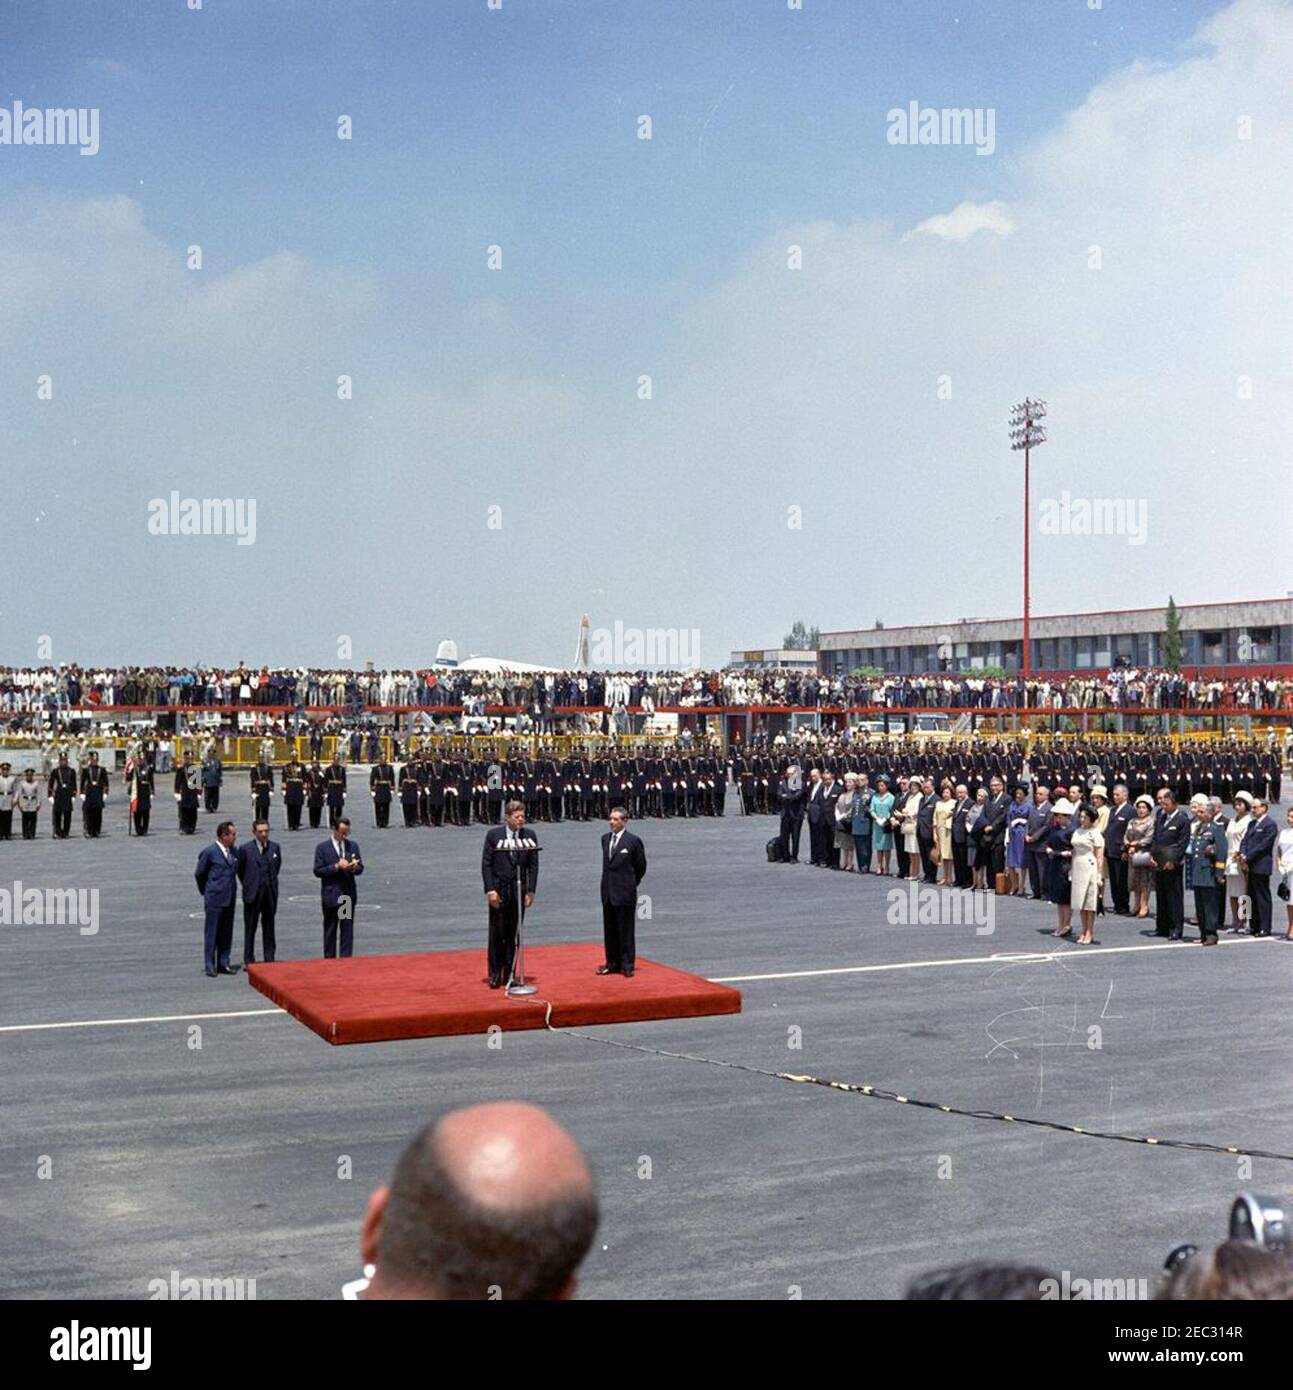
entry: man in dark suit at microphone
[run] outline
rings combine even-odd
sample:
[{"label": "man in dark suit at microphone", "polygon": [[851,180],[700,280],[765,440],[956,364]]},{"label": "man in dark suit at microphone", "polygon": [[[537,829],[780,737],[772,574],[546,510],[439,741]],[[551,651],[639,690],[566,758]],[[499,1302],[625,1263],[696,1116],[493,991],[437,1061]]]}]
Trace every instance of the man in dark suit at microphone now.
[{"label": "man in dark suit at microphone", "polygon": [[[482,855],[482,878],[489,909],[488,942],[488,982],[491,989],[500,988],[512,975],[520,913],[532,905],[537,888],[538,850],[533,833],[526,828],[524,803],[512,799],[504,807],[504,824],[491,827],[486,833]],[[522,903],[517,902],[517,875],[521,880]]]},{"label": "man in dark suit at microphone", "polygon": [[635,930],[637,890],[647,868],[644,846],[639,838],[626,830],[627,812],[624,807],[615,807],[609,814],[609,832],[602,836],[602,867],[600,891],[603,917],[605,961],[594,973],[600,975],[619,973],[628,979],[633,976],[635,968]]},{"label": "man in dark suit at microphone", "polygon": [[321,881],[324,939],[324,958],[335,958],[338,953],[338,928],[340,928],[340,957],[345,958],[353,956],[353,932],[357,890],[356,880],[364,869],[357,844],[349,839],[350,821],[343,815],[337,819],[332,836],[316,847],[313,872]]}]

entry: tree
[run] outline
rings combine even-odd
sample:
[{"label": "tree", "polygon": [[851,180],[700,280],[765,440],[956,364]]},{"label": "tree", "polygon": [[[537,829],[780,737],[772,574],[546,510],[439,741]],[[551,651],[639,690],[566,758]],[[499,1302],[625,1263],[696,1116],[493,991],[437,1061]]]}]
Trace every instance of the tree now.
[{"label": "tree", "polygon": [[1182,647],[1179,612],[1173,596],[1169,596],[1169,603],[1166,614],[1166,627],[1162,648],[1162,664],[1166,670],[1179,673],[1181,665]]},{"label": "tree", "polygon": [[820,634],[818,627],[814,626],[809,630],[801,620],[796,620],[793,625],[791,631],[783,640],[783,649],[792,650],[814,651],[818,649]]}]

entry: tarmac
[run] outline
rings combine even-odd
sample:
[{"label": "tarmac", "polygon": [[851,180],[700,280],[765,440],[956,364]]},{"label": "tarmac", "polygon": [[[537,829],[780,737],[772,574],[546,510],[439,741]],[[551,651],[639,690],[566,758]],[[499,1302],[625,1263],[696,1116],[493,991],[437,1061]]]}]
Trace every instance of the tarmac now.
[{"label": "tarmac", "polygon": [[[1155,940],[1151,923],[1101,917],[1094,948],[1055,941],[1050,906],[986,897],[956,922],[950,897],[913,922],[905,883],[765,861],[774,818],[741,816],[733,794],[725,818],[635,823],[649,856],[639,953],[742,989],[740,1016],[331,1048],[236,977],[204,976],[195,858],[227,814],[250,836],[247,798],[226,788],[220,816],[201,813],[198,836],[178,836],[171,802],[159,801],[148,838],[127,837],[124,806],[110,803],[104,837],[53,842],[45,810],[37,842],[0,843],[0,885],[97,891],[97,925],[0,925],[0,1297],[147,1298],[150,1281],[187,1277],[254,1280],[257,1298],[332,1298],[359,1273],[358,1232],[365,1203],[420,1125],[449,1107],[518,1096],[547,1107],[577,1137],[597,1174],[603,1218],[578,1286],[581,1298],[895,1298],[916,1272],[972,1258],[1023,1259],[1078,1278],[1152,1278],[1173,1245],[1223,1240],[1230,1201],[1240,1190],[1293,1193],[1293,1163],[1119,1142],[958,1115],[777,1079],[777,1071],[876,1086],[937,1104],[1142,1136],[1293,1152],[1293,1042],[1287,1020],[1293,953],[1277,898],[1274,940],[1224,935],[1218,950]],[[360,953],[485,949],[479,827],[375,830],[365,797],[351,799],[365,865],[355,931]],[[536,826],[544,852],[531,941],[599,941],[599,823]],[[279,959],[321,955],[321,920],[312,849],[327,831],[288,833],[276,805],[273,834],[284,850]]]}]

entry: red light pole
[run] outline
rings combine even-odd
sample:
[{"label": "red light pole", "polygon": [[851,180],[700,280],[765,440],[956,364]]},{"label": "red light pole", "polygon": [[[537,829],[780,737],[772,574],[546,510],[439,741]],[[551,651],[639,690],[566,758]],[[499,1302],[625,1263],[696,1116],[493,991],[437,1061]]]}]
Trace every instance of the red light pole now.
[{"label": "red light pole", "polygon": [[1014,407],[1010,422],[1011,449],[1015,451],[1023,449],[1025,456],[1024,482],[1023,589],[1023,629],[1022,674],[1025,679],[1031,674],[1030,604],[1030,449],[1046,442],[1045,428],[1040,422],[1046,417],[1046,402],[1027,398]]}]

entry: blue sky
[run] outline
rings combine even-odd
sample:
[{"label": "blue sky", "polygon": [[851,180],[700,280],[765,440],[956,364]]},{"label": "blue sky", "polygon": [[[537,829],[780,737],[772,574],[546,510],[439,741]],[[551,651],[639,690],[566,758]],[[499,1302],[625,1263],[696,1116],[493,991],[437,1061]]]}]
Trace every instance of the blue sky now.
[{"label": "blue sky", "polygon": [[[1286,435],[1287,313],[1275,245],[1281,198],[1258,225],[1231,189],[1258,198],[1289,150],[1274,72],[1293,19],[1281,0],[1216,3],[869,3],[834,0],[598,4],[559,0],[297,3],[20,3],[3,7],[3,103],[100,108],[101,152],[0,147],[0,251],[14,272],[19,310],[0,331],[0,384],[11,399],[17,519],[51,530],[101,527],[99,562],[115,579],[107,591],[76,578],[0,599],[0,660],[29,660],[37,635],[52,634],[58,659],[332,661],[337,631],[355,631],[355,658],[414,665],[450,635],[466,650],[564,660],[581,610],[599,624],[701,628],[705,659],[720,664],[731,647],[775,643],[796,616],[829,628],[1013,611],[1017,602],[1014,482],[980,482],[1013,400],[1028,392],[1053,398],[1055,479],[1150,499],[1150,544],[1058,537],[1034,588],[1044,609],[1165,601],[1183,509],[1170,470],[1229,457],[1264,497],[1280,484],[1271,442]],[[258,497],[258,543],[232,551],[225,538],[148,538],[145,502],[170,490]],[[889,146],[885,112],[909,104],[993,109],[997,150]],[[852,547],[892,548],[910,530],[943,559],[913,583],[836,582],[837,561]],[[914,228],[963,204],[999,208],[1004,230],[958,237]],[[1256,375],[1261,388],[1240,418],[1199,404],[1199,382]],[[1283,593],[1288,580],[1252,579],[1172,583],[1178,601]],[[1167,421],[1152,449],[1113,455],[1130,408]],[[238,608],[264,595],[283,617],[276,637],[246,633]],[[1265,117],[1237,167],[1232,126],[1236,100]],[[801,279],[764,278],[790,242],[810,248]],[[1109,251],[1109,271],[1093,282],[1082,259],[1092,241]],[[39,370],[55,372],[55,400],[31,399]],[[943,371],[957,384],[952,411],[931,392]],[[355,377],[355,400],[341,405],[332,387],[340,372]],[[341,565],[347,614],[324,598]],[[645,409],[632,390],[641,371],[658,387]],[[508,518],[500,534],[483,530],[490,502]],[[947,592],[943,563],[976,579]],[[485,247],[504,247],[503,271],[485,270]],[[189,244],[203,246],[203,271],[183,269]],[[340,114],[354,119],[353,140],[335,139]],[[653,118],[652,141],[634,138],[641,113]]]}]

